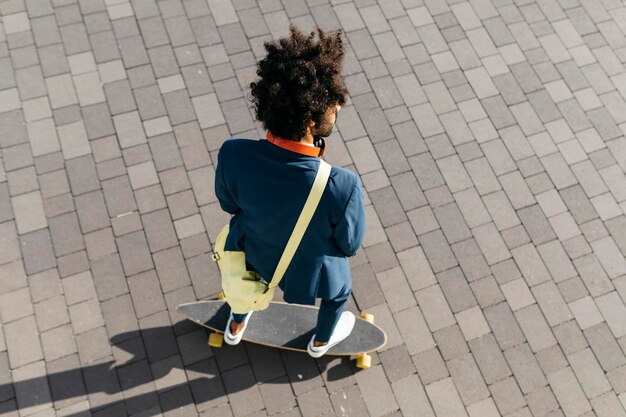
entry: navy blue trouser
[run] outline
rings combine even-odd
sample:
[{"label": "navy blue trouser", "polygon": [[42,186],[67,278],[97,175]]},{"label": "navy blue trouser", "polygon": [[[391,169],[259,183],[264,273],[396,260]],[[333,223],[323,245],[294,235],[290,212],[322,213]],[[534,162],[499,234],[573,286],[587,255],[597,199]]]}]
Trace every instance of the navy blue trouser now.
[{"label": "navy blue trouser", "polygon": [[[346,304],[350,296],[351,290],[343,291],[336,297],[330,300],[322,300],[320,306],[317,321],[315,340],[321,342],[328,342],[332,334],[341,314],[344,310]],[[233,318],[235,322],[240,323],[244,321],[246,317],[246,314],[233,314]]]}]

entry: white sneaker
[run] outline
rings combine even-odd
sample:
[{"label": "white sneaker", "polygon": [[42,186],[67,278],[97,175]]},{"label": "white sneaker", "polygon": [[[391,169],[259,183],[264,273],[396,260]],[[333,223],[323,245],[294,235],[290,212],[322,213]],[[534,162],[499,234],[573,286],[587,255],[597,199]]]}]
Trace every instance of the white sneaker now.
[{"label": "white sneaker", "polygon": [[316,348],[314,345],[315,334],[311,339],[307,347],[307,351],[309,355],[315,358],[318,358],[324,355],[328,350],[342,341],[349,336],[355,324],[356,319],[353,313],[345,310],[341,315],[327,344]]},{"label": "white sneaker", "polygon": [[224,334],[224,340],[227,344],[232,345],[236,345],[240,342],[248,324],[248,322],[252,314],[252,311],[247,314],[247,315],[244,321],[244,327],[235,335],[231,335],[231,323],[233,320],[233,316],[232,312],[231,312],[228,320],[226,326]]}]

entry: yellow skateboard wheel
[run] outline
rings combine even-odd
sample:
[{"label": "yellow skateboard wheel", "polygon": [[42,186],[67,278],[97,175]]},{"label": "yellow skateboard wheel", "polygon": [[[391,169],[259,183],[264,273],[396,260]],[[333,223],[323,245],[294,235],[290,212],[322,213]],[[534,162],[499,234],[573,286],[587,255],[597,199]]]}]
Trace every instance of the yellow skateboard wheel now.
[{"label": "yellow skateboard wheel", "polygon": [[361,354],[357,356],[356,362],[356,366],[361,369],[367,369],[371,368],[371,356],[367,354]]},{"label": "yellow skateboard wheel", "polygon": [[219,333],[211,333],[209,336],[208,345],[215,348],[221,348],[223,344],[223,335]]},{"label": "yellow skateboard wheel", "polygon": [[372,314],[365,313],[361,313],[360,316],[363,319],[371,323],[374,323],[374,315]]},{"label": "yellow skateboard wheel", "polygon": [[223,292],[220,292],[218,295],[218,300],[224,300],[225,298],[225,296]]}]

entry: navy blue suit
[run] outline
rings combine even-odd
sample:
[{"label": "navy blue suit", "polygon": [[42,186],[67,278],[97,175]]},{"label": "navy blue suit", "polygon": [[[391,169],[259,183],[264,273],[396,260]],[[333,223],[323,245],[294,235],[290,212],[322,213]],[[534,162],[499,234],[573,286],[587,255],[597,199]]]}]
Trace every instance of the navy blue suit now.
[{"label": "navy blue suit", "polygon": [[[215,192],[222,209],[231,214],[230,229],[225,250],[245,251],[247,264],[267,281],[270,281],[313,183],[319,164],[319,158],[283,148],[267,140],[231,139],[224,143],[219,152],[215,180]],[[332,167],[329,180],[315,213],[285,274],[279,285],[287,302],[313,305],[318,297],[322,300],[316,336],[317,341],[327,341],[351,292],[351,277],[347,257],[353,256],[361,246],[366,229],[362,187],[359,177],[354,172],[338,167]]]}]

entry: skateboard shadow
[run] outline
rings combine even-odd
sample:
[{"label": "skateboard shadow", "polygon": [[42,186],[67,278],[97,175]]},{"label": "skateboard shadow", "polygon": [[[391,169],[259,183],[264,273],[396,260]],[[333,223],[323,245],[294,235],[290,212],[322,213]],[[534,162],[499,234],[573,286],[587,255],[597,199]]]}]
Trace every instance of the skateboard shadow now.
[{"label": "skateboard shadow", "polygon": [[[206,344],[208,334],[204,328],[193,326],[188,322],[182,322],[172,326],[157,327],[123,333],[114,336],[109,340],[118,360],[123,357],[122,364],[112,360],[62,371],[35,378],[0,384],[0,414],[23,410],[54,401],[56,410],[89,399],[92,408],[88,411],[111,410],[107,415],[125,416],[141,412],[142,416],[153,416],[196,403],[200,411],[227,403],[227,396],[246,389],[260,382],[267,384],[285,384],[305,381],[322,375],[326,381],[335,381],[351,376],[355,371],[348,359],[326,358],[315,360],[304,353],[286,351],[244,343],[212,350]],[[81,417],[89,414],[82,411],[71,414],[63,414],[69,417]]]}]

